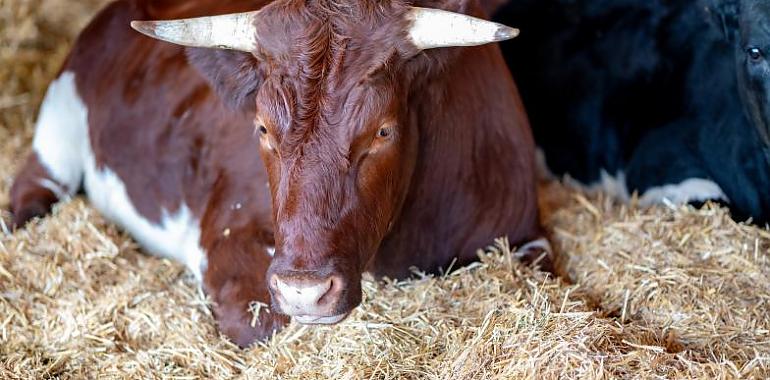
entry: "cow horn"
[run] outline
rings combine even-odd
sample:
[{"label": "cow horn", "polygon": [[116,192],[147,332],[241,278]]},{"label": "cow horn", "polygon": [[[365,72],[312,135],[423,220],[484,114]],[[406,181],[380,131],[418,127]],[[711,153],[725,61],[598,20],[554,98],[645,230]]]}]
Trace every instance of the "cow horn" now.
[{"label": "cow horn", "polygon": [[413,44],[421,50],[441,47],[460,46],[472,46],[511,39],[519,35],[519,30],[504,25],[458,13],[437,9],[414,7],[408,13],[407,18],[411,20],[409,35]]},{"label": "cow horn", "polygon": [[131,27],[140,32],[150,37],[177,44],[186,46],[230,49],[251,52],[255,50],[257,45],[257,35],[255,25],[255,20],[259,11],[236,13],[217,16],[204,17],[163,21],[131,21]]}]

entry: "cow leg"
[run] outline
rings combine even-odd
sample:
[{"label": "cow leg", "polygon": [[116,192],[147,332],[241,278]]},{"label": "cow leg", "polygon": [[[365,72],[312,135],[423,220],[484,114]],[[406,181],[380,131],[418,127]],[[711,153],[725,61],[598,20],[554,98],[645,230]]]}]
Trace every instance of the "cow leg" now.
[{"label": "cow leg", "polygon": [[256,341],[269,339],[273,333],[281,329],[290,320],[287,316],[274,312],[270,307],[271,299],[265,278],[267,270],[271,260],[270,247],[254,243],[253,235],[234,231],[228,236],[219,237],[208,249],[208,262],[204,277],[204,286],[208,295],[212,298],[214,314],[217,320],[219,330],[241,347],[245,347]]},{"label": "cow leg", "polygon": [[720,186],[711,178],[705,168],[705,164],[699,159],[691,141],[696,138],[697,131],[692,128],[688,128],[689,123],[682,123],[673,125],[652,133],[644,139],[634,153],[627,168],[627,180],[629,191],[637,190],[640,195],[639,202],[643,207],[662,203],[702,205],[706,201],[729,202],[728,198]]},{"label": "cow leg", "polygon": [[514,252],[514,256],[525,265],[537,268],[543,271],[554,273],[555,269],[553,257],[553,249],[547,238],[541,238],[525,243]]},{"label": "cow leg", "polygon": [[18,173],[11,190],[11,210],[13,214],[13,224],[19,228],[34,217],[45,215],[50,209],[52,204],[75,193],[79,189],[84,170],[83,159],[85,149],[89,148],[87,116],[87,109],[77,92],[74,73],[66,71],[49,85],[38,116],[33,144],[33,150],[26,163]]},{"label": "cow leg", "polygon": [[29,156],[25,164],[17,175],[10,191],[12,220],[12,228],[19,228],[25,225],[29,220],[46,215],[50,211],[53,204],[67,195],[68,191],[57,181],[51,177],[47,170],[40,163],[37,154],[33,152]]}]

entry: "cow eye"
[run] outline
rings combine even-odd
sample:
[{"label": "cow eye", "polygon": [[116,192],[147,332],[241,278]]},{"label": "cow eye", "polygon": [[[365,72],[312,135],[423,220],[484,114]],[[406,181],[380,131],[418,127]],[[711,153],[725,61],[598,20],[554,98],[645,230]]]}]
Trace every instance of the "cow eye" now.
[{"label": "cow eye", "polygon": [[383,126],[378,129],[377,133],[377,137],[382,138],[387,138],[391,136],[392,134],[392,128],[389,126]]},{"label": "cow eye", "polygon": [[263,136],[267,134],[268,132],[267,127],[261,124],[258,124],[257,127],[257,131]]},{"label": "cow eye", "polygon": [[752,61],[759,61],[763,56],[763,51],[758,48],[754,47],[747,49],[747,53],[749,57]]}]

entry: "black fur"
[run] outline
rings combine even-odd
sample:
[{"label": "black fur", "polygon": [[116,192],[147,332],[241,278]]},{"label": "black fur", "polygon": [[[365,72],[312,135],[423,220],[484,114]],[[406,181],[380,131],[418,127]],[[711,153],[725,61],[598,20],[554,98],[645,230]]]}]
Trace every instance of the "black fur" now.
[{"label": "black fur", "polygon": [[545,152],[549,168],[558,175],[567,173],[586,184],[596,181],[602,169],[612,174],[622,169],[626,174],[629,190],[643,192],[651,187],[677,183],[692,177],[709,179],[717,183],[727,195],[734,217],[741,220],[750,217],[759,222],[770,221],[770,159],[767,127],[770,115],[770,66],[765,59],[750,62],[746,51],[755,45],[765,54],[770,50],[770,6],[763,0],[523,0],[511,2],[497,13],[495,19],[522,29],[521,37],[502,46],[528,110],[537,142]]}]

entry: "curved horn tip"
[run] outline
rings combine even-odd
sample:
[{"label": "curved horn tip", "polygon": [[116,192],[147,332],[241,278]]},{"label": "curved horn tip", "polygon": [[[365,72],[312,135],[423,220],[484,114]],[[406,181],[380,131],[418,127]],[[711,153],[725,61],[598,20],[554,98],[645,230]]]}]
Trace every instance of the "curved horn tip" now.
[{"label": "curved horn tip", "polygon": [[416,47],[421,50],[443,47],[460,46],[476,46],[510,39],[519,35],[519,30],[505,25],[464,14],[438,9],[413,7],[407,16],[411,21],[409,36]]},{"label": "curved horn tip", "polygon": [[[144,33],[150,31],[148,27],[150,27],[150,22],[146,21],[139,21],[133,20],[135,21],[131,21],[131,29],[133,29],[137,31],[138,32]],[[155,29],[154,25],[151,29]]]},{"label": "curved horn tip", "polygon": [[155,23],[151,21],[135,21],[130,21],[130,26],[135,30],[143,34],[150,36],[155,36]]},{"label": "curved horn tip", "polygon": [[511,39],[517,37],[520,33],[520,29],[512,28],[507,26],[501,25],[495,33],[495,41],[502,41]]}]

